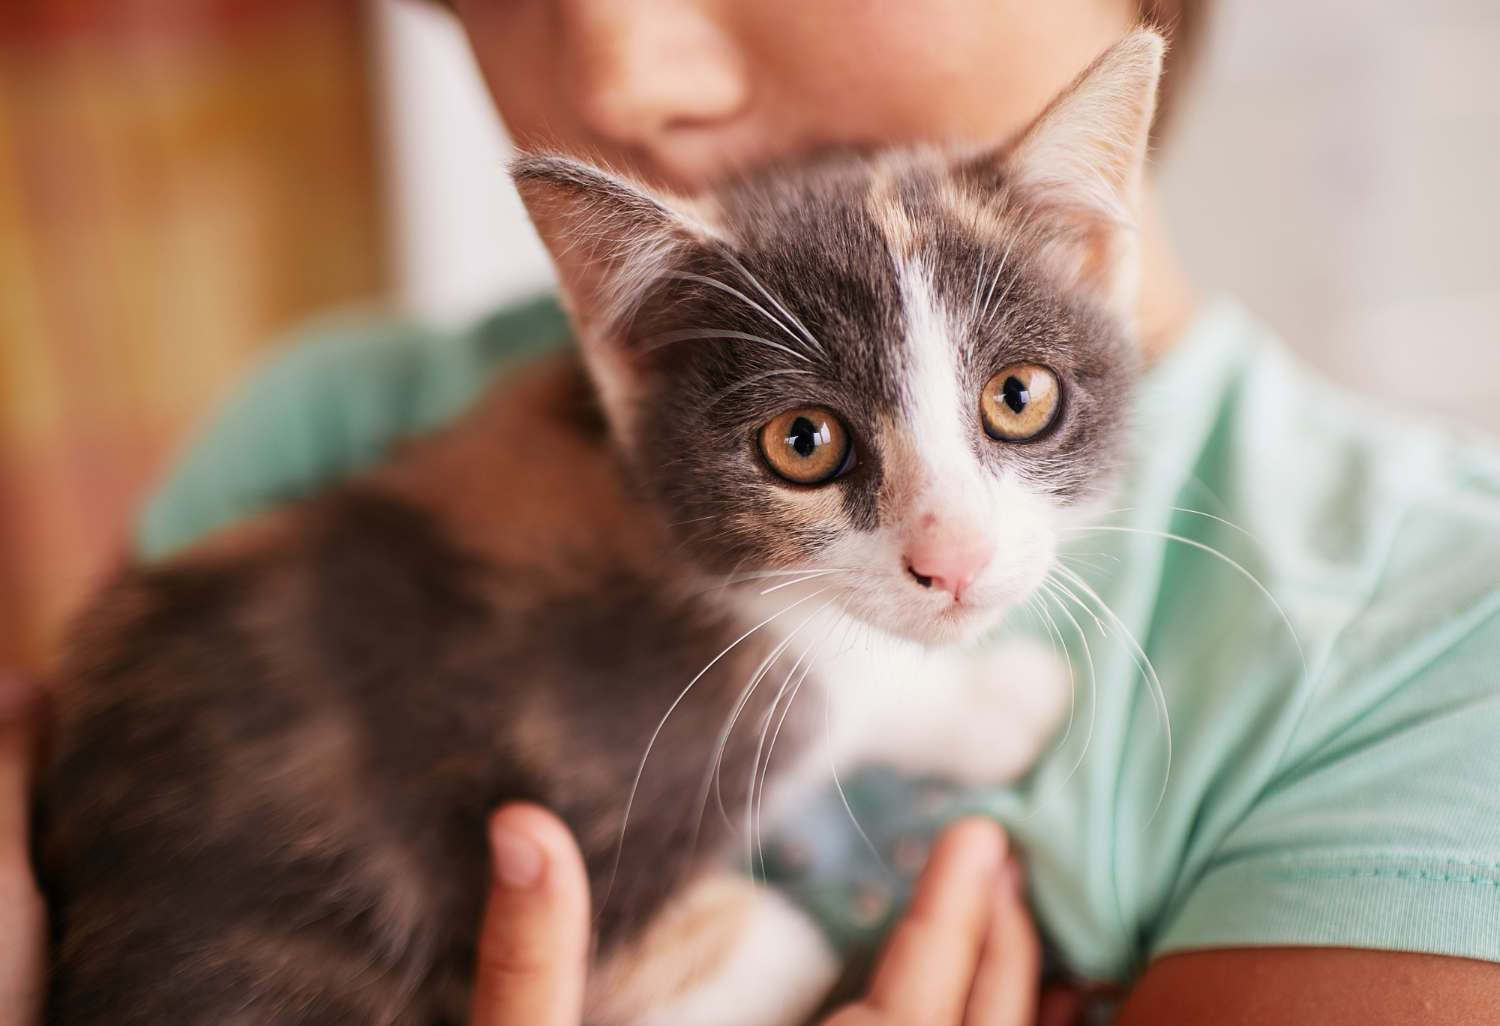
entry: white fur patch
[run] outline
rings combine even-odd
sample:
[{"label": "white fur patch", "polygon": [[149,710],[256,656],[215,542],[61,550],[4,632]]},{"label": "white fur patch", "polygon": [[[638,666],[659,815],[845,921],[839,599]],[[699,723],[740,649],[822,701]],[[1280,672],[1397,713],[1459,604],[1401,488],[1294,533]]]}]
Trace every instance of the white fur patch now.
[{"label": "white fur patch", "polygon": [[906,396],[905,425],[933,487],[948,483],[960,487],[980,484],[971,449],[972,417],[965,417],[960,404],[962,389],[952,320],[940,309],[926,270],[914,263],[904,263],[898,271],[906,324],[907,373],[902,388]]},{"label": "white fur patch", "polygon": [[772,834],[775,822],[830,785],[834,771],[841,777],[867,766],[886,766],[910,774],[936,776],[975,786],[1013,782],[1028,770],[1052,740],[1069,707],[1074,685],[1067,665],[1051,647],[1028,637],[1008,638],[989,648],[931,647],[861,624],[849,617],[825,614],[791,641],[788,660],[812,667],[797,700],[813,726],[807,745],[789,762],[772,765],[758,828]]},{"label": "white fur patch", "polygon": [[807,916],[774,891],[764,891],[740,939],[718,974],[675,1000],[642,1016],[634,1026],[792,1026],[807,1019],[837,978],[841,964],[825,937]]},{"label": "white fur patch", "polygon": [[828,695],[832,760],[842,774],[866,765],[884,765],[910,774],[939,776],[972,785],[993,785],[1014,781],[1031,766],[1054,734],[1068,707],[1071,684],[1066,667],[1049,647],[1028,639],[1011,639],[991,650],[926,649],[887,635],[830,661],[823,673]]}]

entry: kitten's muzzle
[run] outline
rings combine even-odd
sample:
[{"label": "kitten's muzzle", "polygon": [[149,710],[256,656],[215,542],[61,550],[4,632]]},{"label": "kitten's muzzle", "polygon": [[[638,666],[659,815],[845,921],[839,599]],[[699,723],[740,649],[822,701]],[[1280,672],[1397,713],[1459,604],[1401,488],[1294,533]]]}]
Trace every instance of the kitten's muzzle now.
[{"label": "kitten's muzzle", "polygon": [[937,516],[929,514],[908,544],[905,557],[907,573],[922,587],[947,592],[957,601],[983,574],[993,560],[996,545],[993,537],[974,526],[946,524]]}]

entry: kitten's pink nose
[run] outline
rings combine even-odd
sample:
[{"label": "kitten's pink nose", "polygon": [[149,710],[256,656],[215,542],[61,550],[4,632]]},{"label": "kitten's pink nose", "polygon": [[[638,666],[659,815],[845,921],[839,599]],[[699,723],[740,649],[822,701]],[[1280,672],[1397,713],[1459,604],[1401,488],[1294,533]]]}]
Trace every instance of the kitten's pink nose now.
[{"label": "kitten's pink nose", "polygon": [[948,592],[957,600],[982,575],[994,556],[994,542],[990,537],[976,532],[957,535],[939,530],[925,533],[909,543],[906,560],[909,573],[923,586]]}]

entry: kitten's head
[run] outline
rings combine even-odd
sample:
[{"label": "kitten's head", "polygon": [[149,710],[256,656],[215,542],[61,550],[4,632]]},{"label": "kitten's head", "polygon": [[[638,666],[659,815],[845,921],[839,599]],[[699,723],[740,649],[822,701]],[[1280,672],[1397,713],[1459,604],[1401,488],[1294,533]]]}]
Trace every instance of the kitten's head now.
[{"label": "kitten's head", "polygon": [[663,196],[574,159],[523,155],[513,166],[515,181],[558,267],[581,347],[621,452],[693,557],[710,572],[824,571],[801,588],[824,593],[864,621],[926,642],[971,638],[1032,592],[1051,567],[1061,522],[1105,487],[1119,452],[1135,359],[1133,328],[1139,261],[1133,223],[1163,47],[1159,35],[1141,31],[1103,54],[1018,140],[995,151],[957,153],[930,148],[832,154],[761,172],[693,202]]}]

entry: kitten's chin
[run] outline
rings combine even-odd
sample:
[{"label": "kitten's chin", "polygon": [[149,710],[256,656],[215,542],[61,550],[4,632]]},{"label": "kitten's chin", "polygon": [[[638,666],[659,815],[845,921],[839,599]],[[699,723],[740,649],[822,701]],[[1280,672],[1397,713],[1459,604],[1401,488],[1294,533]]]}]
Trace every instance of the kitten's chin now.
[{"label": "kitten's chin", "polygon": [[845,602],[847,611],[859,619],[882,630],[928,646],[963,646],[977,641],[999,623],[1013,603],[1004,601],[982,603],[954,602],[945,607],[934,608],[927,603],[900,608],[894,604],[855,600]]}]

